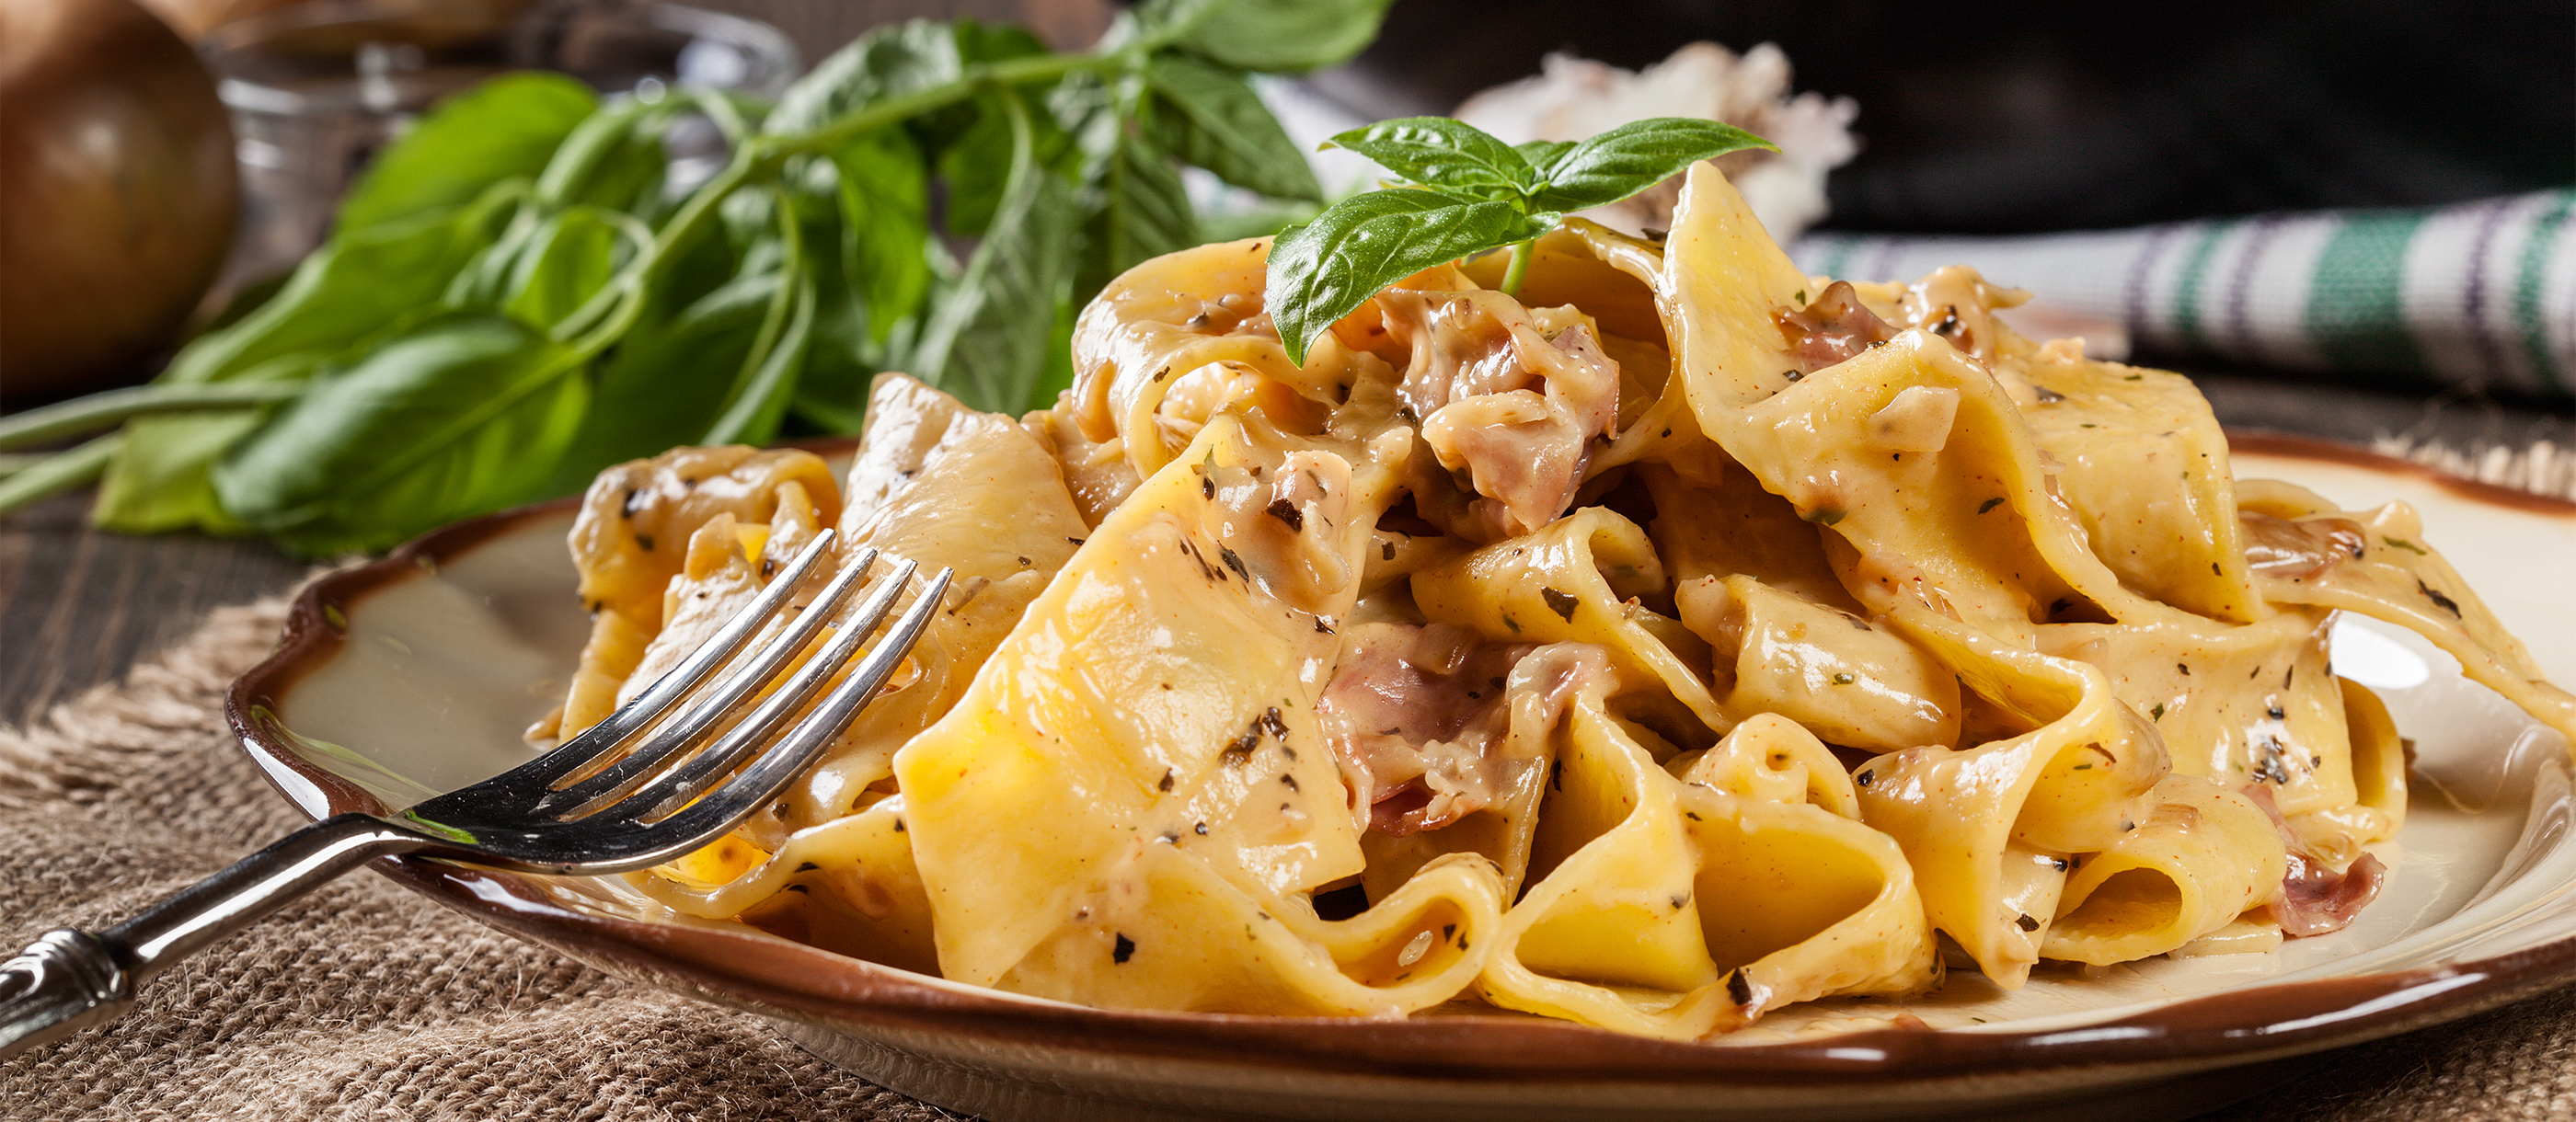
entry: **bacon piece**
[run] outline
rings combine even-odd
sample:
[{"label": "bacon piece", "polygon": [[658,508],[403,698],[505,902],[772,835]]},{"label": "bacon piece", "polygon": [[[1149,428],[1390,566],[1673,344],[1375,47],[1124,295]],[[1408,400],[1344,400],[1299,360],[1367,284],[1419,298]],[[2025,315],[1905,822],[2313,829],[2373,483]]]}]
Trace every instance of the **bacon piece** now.
[{"label": "bacon piece", "polygon": [[1775,315],[1788,346],[1788,352],[1801,377],[1849,359],[1872,346],[1894,338],[1900,332],[1868,309],[1848,282],[1835,281],[1802,310],[1783,309]]},{"label": "bacon piece", "polygon": [[1484,644],[1462,628],[1372,622],[1350,629],[1344,654],[1316,707],[1327,740],[1353,780],[1361,805],[1371,807],[1371,828],[1396,835],[1440,827],[1490,804],[1509,779],[1498,766],[1499,747],[1510,727],[1505,685],[1514,666],[1533,646]]},{"label": "bacon piece", "polygon": [[1528,532],[1562,515],[1584,479],[1594,439],[1616,434],[1620,365],[1604,353],[1590,328],[1579,323],[1549,332],[1542,319],[1563,317],[1557,312],[1535,314],[1508,296],[1491,292],[1419,292],[1393,288],[1378,298],[1393,338],[1411,348],[1399,394],[1441,468],[1463,477],[1463,487],[1482,497],[1461,504],[1425,502],[1423,513],[1452,533],[1482,542]]},{"label": "bacon piece", "polygon": [[2376,897],[2385,880],[2385,866],[2369,853],[2363,853],[2339,874],[2304,848],[2279,812],[2270,787],[2257,783],[2241,789],[2272,820],[2287,849],[2287,868],[2281,889],[2269,905],[2285,936],[2302,937],[2328,934],[2343,929]]},{"label": "bacon piece", "polygon": [[1344,654],[1316,709],[1319,722],[1374,830],[1395,835],[1439,828],[1519,795],[1533,795],[1546,760],[1549,731],[1562,720],[1578,691],[1605,688],[1611,672],[1606,652],[1594,644],[1567,642],[1542,646],[1489,644],[1454,626],[1371,623],[1350,628]]},{"label": "bacon piece", "polygon": [[2372,855],[2364,852],[2339,874],[2304,852],[2292,849],[2280,899],[2273,903],[2273,912],[2286,936],[2307,936],[2327,934],[2345,927],[2376,897],[2385,879],[2385,867]]}]

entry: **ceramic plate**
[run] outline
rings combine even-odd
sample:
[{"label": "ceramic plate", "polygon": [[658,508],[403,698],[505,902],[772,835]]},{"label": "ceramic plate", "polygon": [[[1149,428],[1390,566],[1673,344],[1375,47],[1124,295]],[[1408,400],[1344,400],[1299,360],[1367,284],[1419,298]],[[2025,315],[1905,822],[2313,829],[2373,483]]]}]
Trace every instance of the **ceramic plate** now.
[{"label": "ceramic plate", "polygon": [[[2300,1068],[2299,1056],[2459,1018],[2576,979],[2576,815],[2565,742],[2457,674],[2455,662],[2389,627],[2348,620],[2335,637],[2337,670],[2377,688],[2418,750],[2413,808],[2398,844],[2379,850],[2393,871],[2384,894],[2347,930],[2261,954],[2149,960],[2108,969],[2048,969],[2009,995],[1967,973],[1915,1003],[1835,1001],[1784,1010],[1745,1032],[1702,1045],[1649,1041],[1503,1014],[1379,1021],[1112,1012],[1017,997],[829,954],[737,925],[651,918],[619,884],[499,874],[414,858],[379,865],[406,886],[488,923],[612,972],[765,1015],[802,1044],[897,1091],[997,1120],[1143,1118],[1911,1119],[1945,1117],[2175,1118],[2251,1092]],[[564,541],[574,508],[568,501],[461,523],[309,587],[294,607],[280,652],[233,687],[229,718],[247,750],[305,813],[380,812],[467,784],[528,757],[520,732],[556,703],[587,630]],[[2576,507],[2455,479],[2367,453],[2281,438],[2239,437],[2237,472],[2303,482],[2349,508],[2402,498],[2422,509],[2428,532],[2561,684],[2576,681]]]}]

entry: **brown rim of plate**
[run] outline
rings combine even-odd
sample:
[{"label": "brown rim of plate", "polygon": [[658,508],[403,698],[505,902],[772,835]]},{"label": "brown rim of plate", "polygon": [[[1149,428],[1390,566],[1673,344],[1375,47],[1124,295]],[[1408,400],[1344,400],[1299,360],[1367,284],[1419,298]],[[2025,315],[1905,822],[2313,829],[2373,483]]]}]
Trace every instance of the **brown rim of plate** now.
[{"label": "brown rim of plate", "polygon": [[[1442,1079],[1726,1086],[1898,1085],[2093,1067],[2177,1070],[2244,1063],[2366,1041],[2464,1017],[2576,980],[2576,937],[2484,959],[2401,971],[2236,989],[2069,1029],[2011,1032],[1884,1028],[1785,1043],[1739,1045],[1648,1040],[1565,1023],[1503,1016],[1440,1016],[1382,1020],[1118,1011],[1043,1002],[962,987],[745,929],[657,924],[575,910],[527,876],[398,857],[375,866],[409,889],[490,925],[589,961],[611,963],[718,1002],[799,1019],[978,1037],[999,1044],[1261,1066],[1283,1071]],[[276,788],[301,807],[290,776],[324,796],[327,814],[386,812],[373,795],[298,755],[272,715],[288,689],[340,650],[346,606],[535,520],[562,516],[579,502],[568,498],[456,523],[413,540],[379,561],[318,578],[292,604],[278,651],[233,684],[226,698],[227,723]],[[2470,500],[2576,518],[2576,503],[2476,482],[2378,453],[2295,436],[2230,433],[2234,451],[2334,462],[2431,480]]]}]

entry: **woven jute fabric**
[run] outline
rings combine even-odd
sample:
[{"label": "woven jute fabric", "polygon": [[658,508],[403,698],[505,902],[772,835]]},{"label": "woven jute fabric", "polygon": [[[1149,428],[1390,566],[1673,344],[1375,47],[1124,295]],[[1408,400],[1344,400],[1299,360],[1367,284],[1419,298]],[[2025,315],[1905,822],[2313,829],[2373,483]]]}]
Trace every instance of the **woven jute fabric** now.
[{"label": "woven jute fabric", "polygon": [[[154,980],[124,1019],[0,1063],[0,1116],[13,1120],[87,1119],[548,1119],[951,1122],[961,1116],[922,1105],[808,1055],[754,1018],[613,978],[431,904],[372,872],[351,874]],[[283,600],[221,610],[190,638],[132,673],[121,687],[95,689],[21,730],[0,730],[0,933],[11,952],[51,926],[105,927],[304,823],[231,741],[220,711],[225,686],[272,650],[284,619]]]},{"label": "woven jute fabric", "polygon": [[[123,1020],[0,1063],[0,1119],[671,1119],[779,1122],[958,1120],[799,1051],[757,1019],[607,976],[440,908],[369,872],[348,876],[156,980]],[[220,712],[223,689],[271,650],[284,618],[283,600],[219,610],[191,638],[134,670],[122,685],[95,689],[25,728],[0,731],[0,941],[14,949],[51,926],[104,927],[303,823],[231,741]],[[2309,1075],[2209,1117],[2229,1122],[2576,1121],[2576,987],[2444,1026],[2326,1055]],[[2567,494],[2559,462],[2548,455],[2452,465],[2496,481]],[[2389,449],[2442,463],[2442,449]]]}]

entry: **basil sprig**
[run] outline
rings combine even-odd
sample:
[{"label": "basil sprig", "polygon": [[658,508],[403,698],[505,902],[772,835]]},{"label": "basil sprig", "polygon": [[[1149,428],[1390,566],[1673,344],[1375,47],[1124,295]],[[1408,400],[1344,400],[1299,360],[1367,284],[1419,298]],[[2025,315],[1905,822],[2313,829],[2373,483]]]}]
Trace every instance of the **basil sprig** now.
[{"label": "basil sprig", "polygon": [[1504,289],[1516,293],[1536,239],[1555,227],[1566,213],[1623,201],[1702,160],[1745,149],[1777,150],[1771,143],[1733,126],[1694,118],[1652,118],[1623,125],[1580,142],[1537,141],[1515,146],[1453,119],[1418,117],[1386,121],[1338,135],[1329,143],[1365,155],[1399,176],[1399,186],[1355,195],[1326,209],[1311,222],[1282,231],[1269,253],[1266,302],[1290,359],[1301,363],[1316,336],[1387,286],[1424,269],[1507,246],[1514,250]]},{"label": "basil sprig", "polygon": [[[99,479],[94,521],[113,530],[259,532],[307,554],[379,549],[447,521],[582,488],[602,467],[685,443],[764,443],[785,435],[856,431],[874,374],[903,369],[981,409],[1013,412],[1050,403],[1073,376],[1067,352],[1074,311],[1119,271],[1200,238],[1179,164],[1272,198],[1323,202],[1305,159],[1248,83],[1252,73],[1296,73],[1344,61],[1373,38],[1390,0],[1147,0],[1121,13],[1091,51],[1054,54],[1023,30],[964,21],[891,24],[828,57],[771,105],[717,93],[677,89],[657,100],[607,99],[558,74],[505,75],[441,105],[386,151],[344,202],[334,235],[284,282],[184,348],[154,386],[0,419],[0,511]],[[673,189],[668,152],[721,133],[727,159],[703,182]],[[6,456],[7,450],[115,429],[43,461]]]}]

